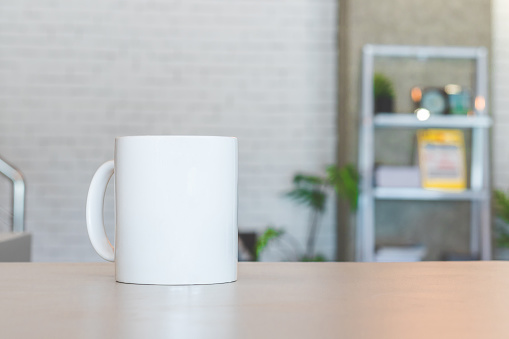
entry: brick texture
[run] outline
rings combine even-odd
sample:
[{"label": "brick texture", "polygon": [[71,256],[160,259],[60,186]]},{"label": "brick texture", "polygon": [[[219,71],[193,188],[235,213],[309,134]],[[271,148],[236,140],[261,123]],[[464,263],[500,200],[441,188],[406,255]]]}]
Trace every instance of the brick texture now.
[{"label": "brick texture", "polygon": [[[336,141],[335,133],[337,4],[335,0],[202,0],[129,0],[125,1],[103,0],[3,0],[0,5],[0,154],[23,171],[27,182],[26,227],[34,234],[33,261],[100,261],[89,243],[85,223],[85,201],[90,180],[98,165],[113,157],[114,137],[125,135],[164,134],[187,135],[231,135],[239,138],[239,229],[260,231],[269,224],[284,227],[304,245],[308,214],[283,198],[281,194],[290,188],[292,175],[298,170],[317,173],[334,160]],[[335,248],[334,211],[331,200],[319,234],[318,249],[332,259]],[[10,188],[6,180],[1,180],[1,190],[0,229],[7,230]],[[113,196],[109,187],[106,200],[105,217],[108,234],[113,234]]]}]

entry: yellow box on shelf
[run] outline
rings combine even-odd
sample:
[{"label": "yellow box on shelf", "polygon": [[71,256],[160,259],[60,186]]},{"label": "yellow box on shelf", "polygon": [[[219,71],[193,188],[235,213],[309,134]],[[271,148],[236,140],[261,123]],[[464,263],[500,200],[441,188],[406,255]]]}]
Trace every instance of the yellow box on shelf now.
[{"label": "yellow box on shelf", "polygon": [[419,158],[419,165],[421,173],[422,188],[446,190],[462,190],[466,189],[467,182],[466,177],[466,165],[464,136],[462,130],[450,129],[428,129],[417,131],[418,150]]}]

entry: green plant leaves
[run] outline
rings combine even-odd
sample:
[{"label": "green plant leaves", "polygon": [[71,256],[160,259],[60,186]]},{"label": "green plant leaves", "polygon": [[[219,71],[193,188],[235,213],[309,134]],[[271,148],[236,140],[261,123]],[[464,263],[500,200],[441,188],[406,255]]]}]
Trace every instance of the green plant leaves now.
[{"label": "green plant leaves", "polygon": [[[298,173],[293,177],[294,188],[284,195],[296,203],[306,206],[311,209],[311,215],[308,239],[308,247],[312,250],[307,250],[305,255],[301,257],[300,261],[326,261],[322,255],[313,255],[313,245],[319,222],[319,217],[325,210],[328,189],[334,189],[338,197],[348,200],[351,210],[356,210],[359,192],[358,186],[359,178],[358,173],[353,165],[350,164],[340,168],[335,165],[331,165],[326,168],[325,176],[309,175]],[[255,260],[258,260],[261,253],[272,240],[276,239],[282,235],[285,231],[269,227],[265,231],[258,239],[256,243],[256,247]]]},{"label": "green plant leaves", "polygon": [[359,176],[354,166],[350,164],[340,168],[335,165],[331,165],[326,168],[326,177],[307,175],[299,173],[294,176],[293,181],[295,188],[284,195],[299,204],[307,206],[320,213],[324,213],[327,195],[326,194],[326,187],[332,187],[340,198],[346,199],[353,210],[357,210],[357,204],[359,192],[358,188]]},{"label": "green plant leaves", "polygon": [[509,234],[506,230],[498,229],[496,233],[496,243],[497,247],[502,248],[509,248]]},{"label": "green plant leaves", "polygon": [[500,190],[494,190],[494,203],[495,213],[502,219],[507,223],[509,223],[509,197],[507,194]]},{"label": "green plant leaves", "polygon": [[[493,194],[494,202],[494,207],[496,215],[506,224],[505,226],[509,223],[509,196],[501,190],[494,190]],[[509,232],[506,227],[504,227],[498,226],[495,231],[496,231],[496,246],[503,248],[509,248]]]},{"label": "green plant leaves", "polygon": [[303,256],[301,259],[302,262],[325,262],[326,260],[326,259],[323,255],[319,254],[316,255],[312,257]]},{"label": "green plant leaves", "polygon": [[306,175],[300,174],[296,174],[293,179],[293,183],[298,186],[310,186],[321,185],[326,183],[326,179],[316,176]]},{"label": "green plant leaves", "polygon": [[351,163],[339,169],[335,164],[327,167],[326,171],[330,185],[333,187],[338,195],[339,196],[345,199],[349,202],[351,208],[355,211],[357,207],[359,191],[358,187],[359,177],[358,173]]},{"label": "green plant leaves", "polygon": [[374,97],[376,98],[383,97],[387,97],[394,98],[395,94],[394,87],[391,81],[388,77],[381,73],[376,73],[375,72],[373,81],[374,91]]},{"label": "green plant leaves", "polygon": [[325,210],[326,194],[324,190],[327,180],[324,178],[318,176],[306,175],[298,173],[294,176],[293,181],[295,188],[284,195],[299,204],[307,206],[316,211],[321,213]]},{"label": "green plant leaves", "polygon": [[291,191],[286,194],[286,196],[298,203],[309,207],[316,211],[322,213],[325,208],[326,196],[325,192],[318,188],[305,188],[297,187]]},{"label": "green plant leaves", "polygon": [[269,243],[270,241],[279,237],[284,234],[284,230],[277,229],[270,227],[268,227],[262,235],[257,239],[255,249],[256,249],[255,254],[255,261],[259,261],[259,256]]}]

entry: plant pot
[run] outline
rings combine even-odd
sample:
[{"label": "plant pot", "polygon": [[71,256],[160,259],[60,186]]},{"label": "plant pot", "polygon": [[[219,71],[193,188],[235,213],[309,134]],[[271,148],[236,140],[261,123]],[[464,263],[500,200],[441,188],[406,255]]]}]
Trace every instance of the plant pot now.
[{"label": "plant pot", "polygon": [[374,113],[392,113],[393,111],[393,98],[391,97],[385,96],[375,97]]}]

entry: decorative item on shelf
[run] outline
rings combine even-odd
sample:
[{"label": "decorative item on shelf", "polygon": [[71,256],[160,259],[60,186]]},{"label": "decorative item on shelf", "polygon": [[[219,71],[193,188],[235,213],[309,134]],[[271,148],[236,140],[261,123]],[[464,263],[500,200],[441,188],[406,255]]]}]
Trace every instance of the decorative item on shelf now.
[{"label": "decorative item on shelf", "polygon": [[418,108],[414,111],[416,118],[420,121],[425,121],[429,119],[431,115],[430,111],[424,108]]},{"label": "decorative item on shelf", "polygon": [[473,113],[471,103],[471,97],[469,89],[462,88],[462,86],[454,84],[449,84],[444,87],[445,92],[448,95],[449,109],[450,114],[459,115],[472,115]]},{"label": "decorative item on shelf", "polygon": [[469,90],[457,84],[448,84],[442,88],[440,87],[428,87],[423,89],[417,86],[413,87],[410,92],[411,99],[414,103],[416,114],[424,109],[429,112],[429,114],[441,115],[445,114],[464,115],[472,115],[473,113],[471,101],[471,95]]},{"label": "decorative item on shelf", "polygon": [[430,87],[422,90],[422,94],[420,102],[418,103],[418,107],[426,109],[433,115],[441,115],[449,113],[449,100],[447,94],[444,89],[436,87]]},{"label": "decorative item on shelf", "polygon": [[466,171],[465,148],[463,132],[459,130],[433,129],[418,130],[417,135],[419,162],[422,184],[423,188],[450,190],[464,190],[466,187]]},{"label": "decorative item on shelf", "polygon": [[394,87],[391,81],[388,77],[381,73],[375,73],[373,81],[374,93],[374,113],[389,113],[394,112],[394,102],[395,94]]},{"label": "decorative item on shelf", "polygon": [[411,89],[410,94],[411,99],[414,104],[415,109],[414,112],[418,120],[423,121],[427,120],[430,118],[431,112],[427,109],[421,106],[422,95],[422,91],[420,87],[416,86]]}]

